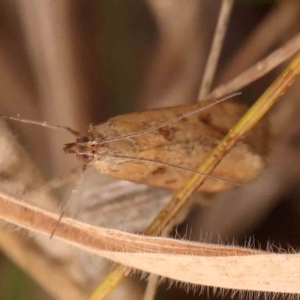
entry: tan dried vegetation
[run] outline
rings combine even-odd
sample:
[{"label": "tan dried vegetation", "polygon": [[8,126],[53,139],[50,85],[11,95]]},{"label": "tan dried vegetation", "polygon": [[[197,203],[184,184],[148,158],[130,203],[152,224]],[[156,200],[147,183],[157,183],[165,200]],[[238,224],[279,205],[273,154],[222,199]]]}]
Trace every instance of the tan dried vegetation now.
[{"label": "tan dried vegetation", "polygon": [[[272,292],[295,297],[299,294],[300,264],[296,249],[299,244],[299,165],[299,79],[292,84],[300,72],[300,30],[299,26],[300,4],[297,0],[279,1],[265,5],[238,4],[230,0],[216,1],[167,1],[151,0],[134,4],[121,0],[118,5],[108,1],[90,2],[21,0],[0,2],[0,19],[2,23],[0,35],[0,113],[14,116],[19,113],[24,117],[68,126],[85,132],[89,122],[98,123],[105,120],[113,102],[117,112],[187,104],[174,110],[165,109],[119,116],[95,128],[97,134],[109,138],[144,128],[146,121],[153,126],[202,105],[191,102],[220,98],[237,91],[244,92],[238,99],[252,104],[259,99],[238,123],[246,109],[244,104],[225,102],[202,114],[180,122],[171,130],[163,130],[116,142],[116,146],[133,156],[144,152],[144,158],[167,158],[167,162],[209,173],[226,179],[252,182],[225,192],[229,185],[195,174],[191,177],[167,168],[159,168],[150,164],[143,174],[142,163],[129,161],[118,165],[115,160],[105,161],[105,165],[95,164],[97,168],[115,177],[144,183],[138,184],[108,178],[90,170],[68,206],[69,215],[63,219],[51,241],[49,235],[55,225],[61,199],[69,197],[66,192],[53,193],[53,189],[73,181],[75,176],[61,176],[75,165],[75,159],[62,153],[62,145],[72,141],[67,134],[18,123],[0,121],[0,209],[0,250],[17,264],[47,292],[36,291],[36,299],[111,299],[154,299],[160,276],[169,279],[171,284],[181,282],[187,285],[182,293],[163,284],[160,291],[165,299],[187,299],[193,296],[187,290],[194,289],[200,299],[207,297],[206,291],[228,297],[226,289],[231,289],[234,295],[259,297],[260,292]],[[145,294],[140,283],[128,276],[133,269],[150,273]],[[180,225],[172,239],[175,226],[188,223],[189,238],[178,238],[183,233]],[[241,244],[247,234],[254,234],[254,243]],[[265,115],[284,93],[283,100],[277,104],[267,120]],[[171,191],[151,187],[146,184],[178,190],[172,197]],[[104,258],[120,263],[109,272],[110,266]],[[284,249],[266,247],[268,239]],[[146,146],[150,141],[154,144],[150,150]],[[209,193],[194,193],[198,189]],[[0,277],[8,275],[1,270]],[[11,126],[17,134],[11,134]],[[57,179],[46,181],[50,176]]]}]

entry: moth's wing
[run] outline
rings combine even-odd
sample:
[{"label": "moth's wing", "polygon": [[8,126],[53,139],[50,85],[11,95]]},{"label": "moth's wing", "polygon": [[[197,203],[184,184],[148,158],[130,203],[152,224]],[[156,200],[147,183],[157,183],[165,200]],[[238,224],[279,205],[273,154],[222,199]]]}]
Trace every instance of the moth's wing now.
[{"label": "moth's wing", "polygon": [[[195,170],[209,153],[218,143],[243,114],[247,110],[244,106],[234,103],[224,102],[205,111],[155,131],[143,134],[139,136],[106,144],[105,153],[112,155],[118,155],[155,160]],[[118,178],[165,188],[178,189],[191,174],[187,172],[168,167],[162,164],[107,157],[104,157],[93,163],[95,168],[108,175]],[[260,130],[259,135],[253,136],[247,141],[239,142],[222,161],[212,174],[221,178],[237,182],[247,182],[255,178],[265,166],[264,152],[266,147],[256,147],[260,140],[264,142],[263,135],[264,130]],[[200,106],[196,105],[184,106],[156,110],[119,116],[95,127],[93,134],[100,139],[107,139],[146,129],[175,118]],[[211,179],[207,179],[204,185],[200,187],[200,191],[215,192],[229,188],[233,186],[224,182]]]}]

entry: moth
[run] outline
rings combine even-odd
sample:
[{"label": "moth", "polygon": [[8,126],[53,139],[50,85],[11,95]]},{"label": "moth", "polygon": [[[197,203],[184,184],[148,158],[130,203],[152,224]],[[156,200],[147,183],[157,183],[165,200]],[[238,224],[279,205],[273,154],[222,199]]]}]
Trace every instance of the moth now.
[{"label": "moth", "polygon": [[[197,173],[196,169],[202,161],[213,149],[245,112],[247,107],[241,104],[226,100],[236,95],[235,94],[219,100],[188,105],[158,109],[121,115],[110,119],[106,122],[95,126],[90,125],[87,134],[81,134],[67,127],[52,125],[42,122],[38,122],[0,115],[1,117],[57,129],[64,129],[76,136],[76,141],[65,145],[64,152],[75,154],[85,165],[91,165],[104,174],[117,178],[174,190],[179,188],[192,172]],[[207,175],[206,181],[198,190],[204,192],[216,192],[230,188],[235,183],[245,183],[255,179],[265,166],[269,147],[268,131],[266,121],[262,122],[230,151],[211,175]]]},{"label": "moth", "polygon": [[[85,163],[90,164],[102,173],[117,178],[169,189],[179,189],[190,174],[189,170],[195,170],[205,158],[246,111],[247,107],[241,104],[227,101],[221,101],[216,106],[206,102],[196,104],[166,108],[128,114],[115,117],[102,124],[90,127],[87,135],[79,135],[74,143],[65,144],[64,151],[68,153],[74,153]],[[249,182],[258,176],[265,166],[269,143],[266,123],[262,122],[229,153],[211,175],[225,180],[208,178],[199,190],[205,192],[215,192],[233,187],[228,181],[240,183]],[[202,109],[201,113],[195,113]],[[171,120],[172,124],[166,124]]]}]

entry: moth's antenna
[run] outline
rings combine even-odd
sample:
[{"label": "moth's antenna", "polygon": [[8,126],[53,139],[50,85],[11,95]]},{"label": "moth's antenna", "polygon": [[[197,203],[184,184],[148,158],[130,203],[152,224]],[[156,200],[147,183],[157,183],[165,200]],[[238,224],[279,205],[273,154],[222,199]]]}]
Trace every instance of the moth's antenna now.
[{"label": "moth's antenna", "polygon": [[209,108],[217,104],[241,94],[241,92],[238,92],[225,97],[218,100],[215,100],[211,103],[198,109],[189,112],[171,120],[165,122],[153,127],[143,130],[131,133],[114,138],[109,139],[98,142],[96,141],[91,142],[91,144],[96,145],[103,144],[116,141],[127,138],[139,135],[153,131],[174,123],[175,123],[183,119],[193,115]]},{"label": "moth's antenna", "polygon": [[110,157],[115,158],[128,159],[136,161],[141,161],[159,164],[174,168],[180,170],[188,172],[195,174],[202,175],[208,178],[225,182],[230,184],[240,186],[245,184],[243,183],[239,183],[235,182],[225,179],[212,175],[205,173],[193,170],[183,167],[168,163],[152,159],[142,158],[133,157],[129,156],[117,155],[101,154],[97,154],[96,153],[92,154],[89,154],[94,156],[95,157]]},{"label": "moth's antenna", "polygon": [[82,168],[81,173],[77,180],[76,181],[72,190],[64,205],[63,205],[61,213],[51,233],[50,238],[50,240],[53,236],[61,221],[66,211],[69,201],[72,196],[72,195],[76,193],[79,186],[83,179],[85,173],[87,169],[87,165],[85,163]]},{"label": "moth's antenna", "polygon": [[31,124],[49,128],[53,129],[57,129],[64,130],[76,136],[80,135],[78,134],[80,133],[74,130],[69,127],[62,126],[58,125],[53,125],[46,122],[32,121],[34,120],[25,119],[18,117],[13,117],[2,115],[0,113],[0,118],[2,118],[20,122],[23,123]]}]

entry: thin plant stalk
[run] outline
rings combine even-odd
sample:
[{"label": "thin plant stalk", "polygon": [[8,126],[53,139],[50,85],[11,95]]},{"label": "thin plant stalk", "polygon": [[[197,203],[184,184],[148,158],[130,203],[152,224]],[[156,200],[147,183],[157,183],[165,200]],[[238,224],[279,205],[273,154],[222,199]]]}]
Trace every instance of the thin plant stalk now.
[{"label": "thin plant stalk", "polygon": [[154,300],[155,298],[156,293],[159,282],[160,276],[155,274],[150,274],[148,278],[147,285],[145,291],[143,300]]},{"label": "thin plant stalk", "polygon": [[[242,137],[258,123],[258,122],[279,99],[285,92],[288,88],[300,74],[300,53],[299,51],[292,61],[288,66],[262,95],[257,101],[223,139],[218,145],[207,157],[197,170],[197,171],[209,174],[213,171],[216,166],[220,163],[222,159]],[[182,188],[176,192],[169,203],[165,206],[154,220],[145,231],[145,235],[159,235],[162,231],[178,214],[190,198],[193,193],[203,184],[206,178],[204,176],[193,174],[185,183]],[[105,300],[107,297],[126,275],[130,273],[131,268],[121,265],[117,265],[106,277],[87,300]]]},{"label": "thin plant stalk", "polygon": [[198,99],[198,101],[221,98],[228,94],[238,91],[262,77],[271,71],[279,65],[297,53],[300,49],[300,33],[299,33],[282,46],[278,48],[266,57],[256,63],[233,79],[226,83],[220,85],[216,88],[208,95],[202,99]]},{"label": "thin plant stalk", "polygon": [[229,21],[232,9],[234,2],[233,0],[223,0],[222,3],[216,28],[211,48],[209,56],[206,65],[201,86],[199,93],[199,99],[203,98],[208,94],[211,89],[218,63],[224,40],[227,30],[228,21]]}]

